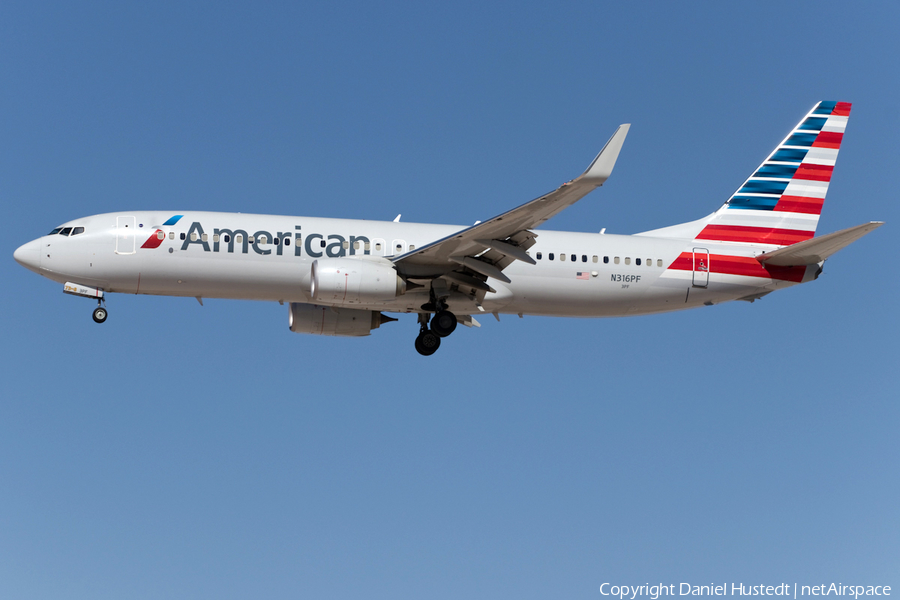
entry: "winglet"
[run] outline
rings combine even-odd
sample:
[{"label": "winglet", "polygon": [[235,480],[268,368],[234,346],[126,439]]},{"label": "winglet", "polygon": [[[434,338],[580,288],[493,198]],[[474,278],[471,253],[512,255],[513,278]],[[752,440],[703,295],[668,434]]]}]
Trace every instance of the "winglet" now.
[{"label": "winglet", "polygon": [[621,124],[588,168],[577,180],[582,181],[599,186],[603,184],[611,174],[630,127],[630,124]]}]

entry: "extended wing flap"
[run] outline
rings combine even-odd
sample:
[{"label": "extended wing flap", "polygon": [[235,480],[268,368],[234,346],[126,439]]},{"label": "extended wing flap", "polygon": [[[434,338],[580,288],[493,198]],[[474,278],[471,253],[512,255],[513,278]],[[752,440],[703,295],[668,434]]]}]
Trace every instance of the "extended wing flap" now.
[{"label": "extended wing flap", "polygon": [[816,264],[821,262],[848,245],[881,226],[883,222],[874,221],[843,230],[797,243],[780,249],[757,256],[757,260],[761,263],[777,266],[795,266]]}]

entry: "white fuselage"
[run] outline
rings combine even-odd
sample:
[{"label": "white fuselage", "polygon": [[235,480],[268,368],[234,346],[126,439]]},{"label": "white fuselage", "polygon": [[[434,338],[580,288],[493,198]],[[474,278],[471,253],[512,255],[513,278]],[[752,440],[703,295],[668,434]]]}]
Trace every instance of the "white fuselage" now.
[{"label": "white fuselage", "polygon": [[[316,258],[347,256],[397,256],[462,230],[463,226],[209,212],[184,212],[175,225],[163,225],[176,213],[155,211],[102,214],[75,220],[65,225],[85,228],[80,235],[47,235],[21,247],[15,258],[44,277],[60,282],[73,282],[109,292],[211,298],[225,298],[310,303],[310,269]],[[752,299],[779,288],[814,279],[818,266],[801,267],[786,278],[773,278],[756,264],[753,257],[774,247],[636,235],[632,236],[536,230],[536,244],[528,250],[536,265],[515,261],[504,270],[512,283],[487,280],[493,289],[479,302],[471,296],[452,291],[448,299],[449,309],[459,315],[487,312],[557,316],[597,317],[645,314],[675,310],[736,299]],[[390,301],[355,306],[385,312],[421,312],[429,297],[427,288],[412,287],[406,293]]]}]

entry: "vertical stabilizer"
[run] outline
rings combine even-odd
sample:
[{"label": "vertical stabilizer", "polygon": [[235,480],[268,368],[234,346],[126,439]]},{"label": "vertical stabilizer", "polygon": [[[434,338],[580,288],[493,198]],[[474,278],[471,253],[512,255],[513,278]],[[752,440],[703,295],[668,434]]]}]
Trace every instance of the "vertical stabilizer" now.
[{"label": "vertical stabilizer", "polygon": [[786,246],[812,238],[815,233],[852,104],[844,102],[824,101],[816,105],[718,211],[701,220],[642,234],[718,241]]},{"label": "vertical stabilizer", "polygon": [[816,229],[851,108],[850,103],[822,101],[810,112],[709,221],[702,231],[697,235],[697,239],[771,244],[784,246],[812,238]]}]

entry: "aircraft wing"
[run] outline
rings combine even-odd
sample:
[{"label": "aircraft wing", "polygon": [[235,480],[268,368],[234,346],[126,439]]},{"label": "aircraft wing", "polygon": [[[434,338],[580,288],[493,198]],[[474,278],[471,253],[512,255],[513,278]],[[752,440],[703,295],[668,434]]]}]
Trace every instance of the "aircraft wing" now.
[{"label": "aircraft wing", "polygon": [[778,266],[795,266],[816,264],[825,260],[833,254],[877,228],[881,226],[884,222],[874,221],[807,240],[757,256],[757,260],[761,263]]},{"label": "aircraft wing", "polygon": [[624,124],[619,127],[583,174],[551,192],[511,210],[419,248],[393,259],[400,273],[410,278],[431,278],[443,276],[455,283],[468,286],[480,291],[492,291],[484,282],[489,277],[507,282],[511,281],[501,271],[515,259],[534,264],[534,260],[525,253],[534,243],[535,233],[530,231],[573,204],[606,181],[612,171],[631,124]]}]

